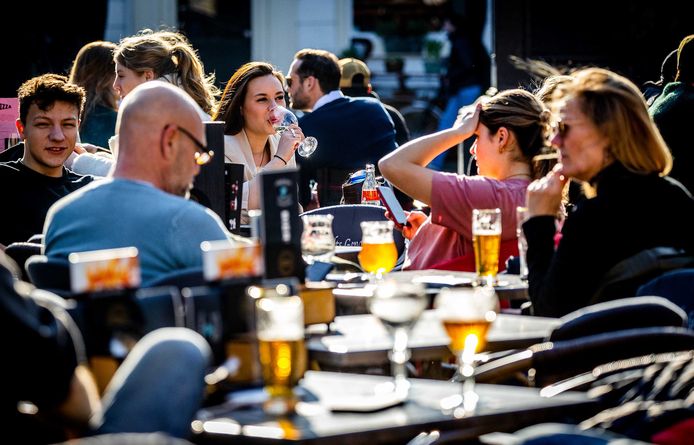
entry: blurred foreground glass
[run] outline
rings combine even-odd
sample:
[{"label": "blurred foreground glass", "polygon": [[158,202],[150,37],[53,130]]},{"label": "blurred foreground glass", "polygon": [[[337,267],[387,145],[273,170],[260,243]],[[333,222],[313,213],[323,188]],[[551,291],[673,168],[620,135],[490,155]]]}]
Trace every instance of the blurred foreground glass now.
[{"label": "blurred foreground glass", "polygon": [[365,221],[360,224],[362,231],[362,239],[361,250],[358,256],[360,264],[364,270],[370,274],[371,278],[381,279],[384,274],[391,271],[397,262],[397,251],[393,237],[393,229],[394,225],[392,221]]},{"label": "blurred foreground glass", "polygon": [[302,256],[305,262],[310,265],[317,261],[325,262],[329,262],[335,251],[335,238],[332,229],[333,215],[303,215],[302,219],[304,226],[301,238],[301,246]]},{"label": "blurred foreground glass", "polygon": [[484,285],[493,286],[496,282],[496,277],[498,270],[498,266],[500,249],[501,227],[501,210],[497,208],[495,209],[474,209],[472,216],[472,225],[473,245],[475,256],[475,263],[478,283]]},{"label": "blurred foreground glass", "polygon": [[442,289],[435,299],[434,306],[438,317],[451,341],[450,349],[456,356],[459,374],[463,379],[463,394],[454,396],[449,400],[442,401],[442,408],[449,409],[455,409],[461,407],[467,412],[474,411],[478,398],[474,386],[474,358],[475,354],[484,350],[488,331],[497,314],[499,307],[499,301],[493,287],[484,286],[471,288],[448,288]]},{"label": "blurred foreground glass", "polygon": [[520,269],[519,273],[522,280],[528,280],[528,270],[526,254],[527,254],[527,241],[521,226],[527,219],[527,208],[520,206],[516,208],[516,231],[518,240],[519,260]]},{"label": "blurred foreground glass", "polygon": [[389,280],[382,283],[375,289],[374,294],[369,301],[370,312],[380,320],[389,332],[393,341],[393,348],[389,354],[395,383],[395,391],[405,397],[410,387],[406,372],[406,364],[411,355],[408,346],[409,333],[427,306],[428,300],[424,285],[420,283],[399,283]]},{"label": "blurred foreground glass", "polygon": [[296,403],[296,398],[293,390],[305,372],[307,362],[306,351],[304,343],[304,310],[302,300],[297,296],[287,296],[277,295],[262,297],[256,301],[256,326],[259,345],[259,353],[265,389],[269,397],[263,406],[266,413],[274,415],[281,415],[292,412]]}]

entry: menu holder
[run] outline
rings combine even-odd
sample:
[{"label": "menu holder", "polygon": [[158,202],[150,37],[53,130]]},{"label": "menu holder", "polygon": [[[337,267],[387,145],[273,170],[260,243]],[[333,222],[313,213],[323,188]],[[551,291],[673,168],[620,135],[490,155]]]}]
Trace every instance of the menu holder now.
[{"label": "menu holder", "polygon": [[238,234],[242,234],[241,219],[242,204],[244,181],[244,170],[245,168],[243,164],[229,163],[224,163],[224,178],[225,202],[227,205],[226,221],[228,229],[233,233]]},{"label": "menu holder", "polygon": [[229,241],[223,240],[218,241],[206,241],[201,244],[203,263],[203,275],[206,281],[216,281],[240,278],[259,277],[263,275],[264,268],[262,251],[262,247],[256,240],[251,244],[235,244]]},{"label": "menu holder", "polygon": [[69,262],[71,292],[77,294],[136,288],[141,285],[141,274],[137,248],[133,247],[100,250],[76,253],[71,253],[68,258]]},{"label": "menu holder", "polygon": [[305,277],[305,264],[302,259],[300,241],[303,230],[303,223],[299,216],[299,209],[297,188],[298,178],[298,169],[292,168],[284,168],[279,170],[263,171],[259,175],[262,184],[261,191],[261,207],[262,213],[259,219],[259,235],[264,247],[265,279],[277,279],[295,277],[302,282]]}]

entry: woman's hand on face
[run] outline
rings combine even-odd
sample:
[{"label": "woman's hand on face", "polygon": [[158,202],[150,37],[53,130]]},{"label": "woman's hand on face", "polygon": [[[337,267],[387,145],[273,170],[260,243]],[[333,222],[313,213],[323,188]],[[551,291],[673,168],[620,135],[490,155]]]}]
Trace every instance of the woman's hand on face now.
[{"label": "woman's hand on face", "polygon": [[283,132],[279,140],[277,154],[285,160],[289,160],[294,156],[294,152],[299,145],[305,138],[301,129],[298,125],[293,124],[288,127],[288,129]]},{"label": "woman's hand on face", "polygon": [[562,164],[556,164],[552,171],[542,178],[534,181],[528,186],[527,193],[527,205],[529,217],[544,215],[557,215],[561,206],[563,189],[569,178],[562,174]]}]

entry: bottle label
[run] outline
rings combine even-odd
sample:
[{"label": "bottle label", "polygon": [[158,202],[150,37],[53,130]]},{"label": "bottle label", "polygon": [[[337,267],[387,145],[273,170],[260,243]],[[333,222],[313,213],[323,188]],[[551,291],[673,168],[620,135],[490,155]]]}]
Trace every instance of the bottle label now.
[{"label": "bottle label", "polygon": [[361,202],[362,204],[379,205],[381,204],[379,199],[378,192],[375,190],[362,189],[362,197]]}]

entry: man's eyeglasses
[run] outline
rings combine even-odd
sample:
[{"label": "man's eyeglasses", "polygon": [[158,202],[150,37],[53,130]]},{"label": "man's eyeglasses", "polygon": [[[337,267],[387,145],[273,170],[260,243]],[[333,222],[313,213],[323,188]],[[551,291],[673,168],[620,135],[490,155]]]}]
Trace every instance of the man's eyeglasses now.
[{"label": "man's eyeglasses", "polygon": [[[287,87],[290,88],[292,87],[293,82],[291,77],[285,77],[286,83],[287,83]],[[299,75],[299,81],[301,82],[307,77]]]},{"label": "man's eyeglasses", "polygon": [[[201,166],[207,164],[211,160],[214,155],[214,151],[209,149],[207,146],[202,143],[192,134],[187,130],[180,126],[176,126],[176,128],[189,138],[194,144],[196,148],[195,159],[196,163]],[[169,126],[168,124],[165,128]]]}]

